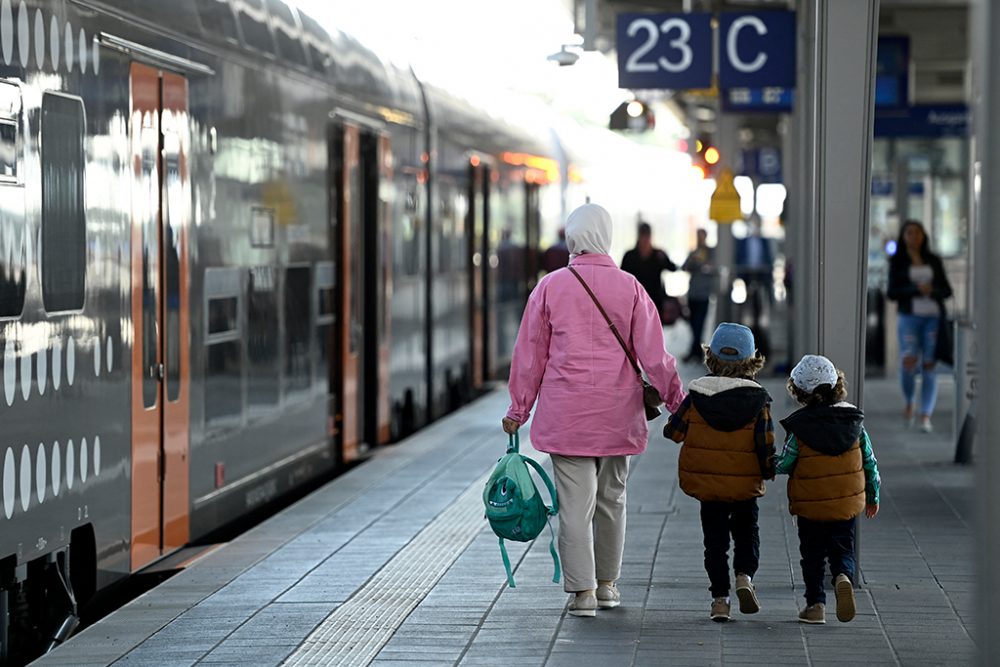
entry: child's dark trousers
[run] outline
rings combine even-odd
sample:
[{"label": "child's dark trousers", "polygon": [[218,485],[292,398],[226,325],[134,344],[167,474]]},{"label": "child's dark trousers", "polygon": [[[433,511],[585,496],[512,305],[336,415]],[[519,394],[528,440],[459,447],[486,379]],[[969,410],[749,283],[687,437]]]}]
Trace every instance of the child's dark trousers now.
[{"label": "child's dark trousers", "polygon": [[807,605],[826,602],[826,595],[824,587],[825,559],[829,560],[830,570],[834,579],[840,574],[845,574],[854,584],[855,580],[855,519],[825,522],[797,517],[802,572],[805,585],[805,597]]},{"label": "child's dark trousers", "polygon": [[736,502],[701,502],[701,518],[704,540],[704,564],[710,580],[711,597],[724,597],[730,594],[730,578],[728,564],[728,554],[731,534],[734,542],[734,571],[739,574],[745,574],[752,577],[757,572],[759,561],[759,548],[758,509],[757,498]]}]

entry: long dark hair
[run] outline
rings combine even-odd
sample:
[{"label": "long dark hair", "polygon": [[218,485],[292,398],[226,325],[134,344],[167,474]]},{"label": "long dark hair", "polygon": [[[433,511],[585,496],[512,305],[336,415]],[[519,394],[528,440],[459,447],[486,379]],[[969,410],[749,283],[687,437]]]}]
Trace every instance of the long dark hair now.
[{"label": "long dark hair", "polygon": [[919,249],[919,253],[925,264],[928,263],[934,255],[929,246],[929,238],[925,228],[920,221],[913,219],[907,219],[901,227],[899,233],[896,244],[896,250],[892,261],[905,261],[910,264],[909,252],[908,254],[904,236],[908,226],[915,226],[921,231],[923,239]]}]

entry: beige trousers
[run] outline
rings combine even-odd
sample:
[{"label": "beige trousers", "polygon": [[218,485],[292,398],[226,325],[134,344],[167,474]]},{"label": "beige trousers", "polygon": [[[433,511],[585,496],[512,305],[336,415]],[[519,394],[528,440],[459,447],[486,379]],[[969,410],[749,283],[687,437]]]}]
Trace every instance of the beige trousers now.
[{"label": "beige trousers", "polygon": [[569,457],[551,454],[559,503],[559,527],[558,544],[564,577],[564,590],[571,592],[596,589],[598,579],[616,581],[620,576],[626,526],[626,486],[629,463],[628,456],[592,457]]}]

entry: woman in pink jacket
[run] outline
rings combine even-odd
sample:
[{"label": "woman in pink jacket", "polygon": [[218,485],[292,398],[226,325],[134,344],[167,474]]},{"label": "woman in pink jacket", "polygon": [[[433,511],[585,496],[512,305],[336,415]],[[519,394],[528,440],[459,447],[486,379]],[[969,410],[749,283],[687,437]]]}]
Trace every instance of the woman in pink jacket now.
[{"label": "woman in pink jacket", "polygon": [[[617,607],[621,600],[615,583],[620,575],[626,520],[626,486],[629,456],[645,451],[648,433],[644,412],[642,388],[625,353],[584,287],[567,268],[546,275],[533,291],[524,312],[513,354],[509,386],[512,403],[502,426],[507,433],[514,433],[527,419],[537,398],[538,406],[531,428],[531,440],[535,449],[551,454],[560,506],[559,550],[563,565],[565,591],[577,594],[569,603],[569,614],[594,617],[597,607]],[[674,358],[665,351],[659,315],[645,291],[633,276],[620,270],[609,255],[612,233],[611,215],[599,205],[587,204],[575,210],[567,220],[566,240],[571,256],[570,264],[589,285],[670,411],[677,409],[684,397]]]}]

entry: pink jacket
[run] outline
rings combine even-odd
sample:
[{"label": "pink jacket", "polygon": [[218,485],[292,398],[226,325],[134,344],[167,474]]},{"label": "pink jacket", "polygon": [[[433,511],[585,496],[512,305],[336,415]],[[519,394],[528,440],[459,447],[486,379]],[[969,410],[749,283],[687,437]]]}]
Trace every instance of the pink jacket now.
[{"label": "pink jacket", "polygon": [[[531,429],[531,443],[536,450],[568,456],[610,456],[639,454],[646,449],[648,431],[643,408],[641,387],[623,350],[584,288],[566,268],[545,276],[533,291],[524,312],[513,354],[509,385],[512,403],[506,416],[522,424],[527,420],[537,397],[538,407]],[[602,254],[582,254],[570,261],[594,292],[671,412],[677,409],[685,397],[673,357],[665,351],[661,323],[654,305],[635,277],[620,270],[610,256]]]}]

